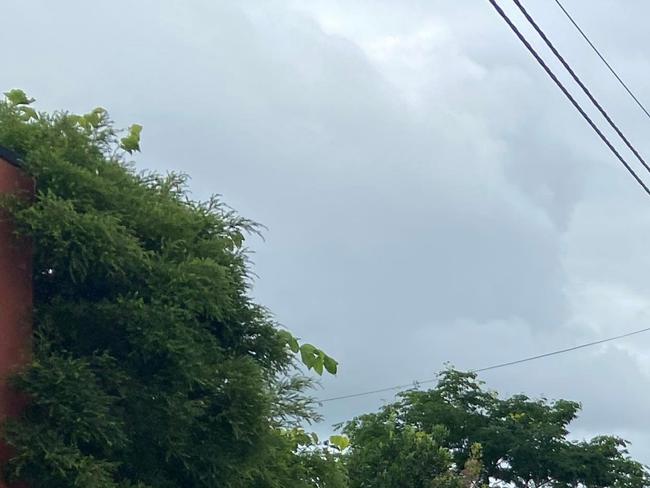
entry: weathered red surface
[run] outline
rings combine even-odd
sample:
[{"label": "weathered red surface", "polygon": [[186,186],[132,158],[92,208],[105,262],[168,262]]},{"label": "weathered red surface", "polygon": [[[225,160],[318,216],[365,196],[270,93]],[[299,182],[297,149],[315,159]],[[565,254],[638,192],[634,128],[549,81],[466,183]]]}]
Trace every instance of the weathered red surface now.
[{"label": "weathered red surface", "polygon": [[[31,349],[32,273],[32,252],[30,242],[15,237],[12,223],[7,214],[0,211],[0,425],[9,416],[18,415],[25,400],[13,392],[7,383],[7,378],[29,361]],[[17,167],[0,158],[0,194],[23,194],[28,198],[33,192],[33,182]],[[11,454],[7,448],[0,443],[0,467],[4,464]],[[0,488],[6,487],[0,476]]]}]

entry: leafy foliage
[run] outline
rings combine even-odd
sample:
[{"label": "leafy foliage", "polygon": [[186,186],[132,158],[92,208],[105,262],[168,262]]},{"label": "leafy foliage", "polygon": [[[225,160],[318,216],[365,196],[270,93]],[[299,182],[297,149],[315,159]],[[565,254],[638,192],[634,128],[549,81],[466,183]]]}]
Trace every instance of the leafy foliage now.
[{"label": "leafy foliage", "polygon": [[120,147],[124,150],[130,154],[136,151],[140,151],[140,141],[142,126],[138,124],[134,124],[129,127],[128,135],[120,139]]},{"label": "leafy foliage", "polygon": [[318,375],[322,375],[324,370],[333,375],[337,373],[338,369],[338,362],[323,351],[308,343],[300,345],[299,341],[289,332],[285,330],[281,330],[278,334],[290,349],[293,353],[299,353],[303,364],[307,366],[308,370],[314,370]]},{"label": "leafy foliage", "polygon": [[18,89],[13,89],[4,93],[6,100],[14,106],[29,105],[35,101],[33,98],[28,97],[26,93],[22,90]]},{"label": "leafy foliage", "polygon": [[[137,173],[122,155],[139,150],[141,127],[134,124],[122,138],[102,107],[83,115],[36,113],[29,105],[34,101],[19,90],[11,90],[0,104],[0,144],[20,153],[38,188],[33,202],[4,201],[16,221],[19,232],[34,239],[35,333],[33,364],[14,383],[32,399],[22,418],[7,426],[4,436],[16,453],[6,470],[10,479],[26,479],[33,488],[82,487],[226,487],[277,486],[259,480],[275,480],[287,486],[326,486],[308,482],[298,485],[280,475],[323,470],[331,458],[317,451],[300,453],[283,432],[297,421],[315,419],[309,398],[303,393],[311,382],[294,374],[296,350],[265,309],[249,299],[250,271],[243,236],[256,230],[255,224],[237,215],[214,197],[203,203],[190,199],[185,175]],[[334,361],[316,348],[307,367],[335,372]]]},{"label": "leafy foliage", "polygon": [[359,417],[346,425],[345,432],[350,438],[351,450],[349,456],[348,465],[351,488],[371,487],[386,488],[405,486],[416,488],[431,487],[435,480],[443,478],[451,473],[453,460],[450,451],[443,446],[445,433],[443,427],[433,432],[424,432],[411,425],[405,424],[399,417],[399,411],[393,406],[387,406],[377,414],[370,414]]},{"label": "leafy foliage", "polygon": [[426,391],[410,391],[402,394],[400,401],[386,406],[378,413],[361,416],[345,425],[344,430],[350,437],[349,470],[351,487],[372,486],[437,486],[441,483],[467,485],[510,484],[523,488],[549,486],[571,486],[638,488],[649,486],[650,482],[646,468],[629,457],[625,440],[609,436],[601,436],[588,441],[572,441],[567,439],[569,423],[576,418],[580,405],[566,400],[534,400],[522,395],[501,399],[495,393],[485,390],[474,374],[449,369],[442,373],[436,388]]}]

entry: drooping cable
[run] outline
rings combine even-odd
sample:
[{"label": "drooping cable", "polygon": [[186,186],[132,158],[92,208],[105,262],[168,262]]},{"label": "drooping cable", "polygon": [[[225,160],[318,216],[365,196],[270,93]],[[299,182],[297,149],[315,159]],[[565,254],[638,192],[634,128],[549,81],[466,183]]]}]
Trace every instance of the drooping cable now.
[{"label": "drooping cable", "polygon": [[[476,369],[470,371],[478,373],[503,368],[557,355],[563,354],[574,351],[617,340],[618,340],[650,331],[650,326],[642,329],[637,330],[611,337],[557,350],[512,361],[500,363]],[[340,400],[366,396],[374,394],[404,389],[438,381],[438,378],[430,378],[425,380],[373,390],[326,398],[317,400],[318,403],[325,403]]]},{"label": "drooping cable", "polygon": [[605,65],[634,101],[638,105],[648,118],[650,118],[650,113],[619,75],[616,71],[579,25],[572,15],[567,10],[559,0],[554,0],[555,2],[584,39]]},{"label": "drooping cable", "polygon": [[582,116],[624,167],[650,197],[650,189],[639,176],[593,121],[571,94],[533,47],[495,0],[488,0],[502,18],[522,43],[533,56],[547,74],[554,82],[571,103]]},{"label": "drooping cable", "polygon": [[635,147],[631,143],[623,133],[607,112],[595,98],[591,92],[582,81],[565,59],[559,52],[555,46],[519,0],[512,0],[531,25],[560,62],[589,99],[598,110],[608,123],[650,174],[650,167]]}]

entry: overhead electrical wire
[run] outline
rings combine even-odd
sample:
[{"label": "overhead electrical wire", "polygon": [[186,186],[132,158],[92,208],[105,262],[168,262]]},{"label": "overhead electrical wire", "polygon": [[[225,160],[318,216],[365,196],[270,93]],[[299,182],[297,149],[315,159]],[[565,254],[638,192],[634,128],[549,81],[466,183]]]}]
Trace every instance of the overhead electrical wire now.
[{"label": "overhead electrical wire", "polygon": [[592,103],[598,110],[617,134],[640,162],[649,173],[650,167],[636,149],[613,121],[607,112],[595,98],[589,89],[585,85],[548,37],[522,4],[520,0],[512,0],[531,25],[533,27],[556,57],[579,86]]},{"label": "overhead electrical wire", "polygon": [[533,47],[495,0],[488,0],[502,18],[526,48],[533,56],[547,74],[554,82],[571,103],[582,116],[624,167],[650,197],[650,189],[639,176],[593,121],[571,94]]},{"label": "overhead electrical wire", "polygon": [[[481,368],[470,370],[471,372],[478,373],[502,368],[562,354],[629,337],[635,335],[650,331],[650,327],[645,328],[633,331],[623,334],[570,347],[557,350],[512,361],[500,363]],[[332,397],[316,400],[318,404],[365,396],[392,391],[400,390],[438,381],[437,377],[420,381],[416,381],[406,384],[399,385],[378,389]]]},{"label": "overhead electrical wire", "polygon": [[650,118],[650,113],[619,75],[610,64],[599,50],[590,39],[570,13],[566,9],[559,0],[554,0],[558,6],[588,44],[618,81],[635,102],[638,105],[648,118]]}]

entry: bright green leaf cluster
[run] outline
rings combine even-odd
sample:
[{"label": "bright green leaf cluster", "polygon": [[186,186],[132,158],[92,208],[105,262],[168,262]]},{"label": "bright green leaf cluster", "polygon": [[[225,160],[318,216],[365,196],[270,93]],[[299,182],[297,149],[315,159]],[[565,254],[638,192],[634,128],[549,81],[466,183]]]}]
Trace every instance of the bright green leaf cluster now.
[{"label": "bright green leaf cluster", "polygon": [[333,375],[337,374],[338,368],[338,362],[323,351],[317,348],[313,345],[307,343],[300,345],[299,341],[290,332],[282,330],[277,333],[281,339],[293,353],[300,353],[300,357],[302,362],[309,370],[313,370],[320,375],[325,371]]},{"label": "bright green leaf cluster", "polygon": [[123,137],[120,141],[120,147],[124,150],[130,154],[137,151],[140,151],[140,141],[142,126],[138,124],[134,124],[129,127],[127,136]]},{"label": "bright green leaf cluster", "polygon": [[35,101],[33,98],[28,97],[24,91],[19,89],[13,89],[4,93],[7,103],[13,106],[19,119],[26,123],[39,118],[38,114],[36,110],[28,106]]},{"label": "bright green leaf cluster", "polygon": [[24,91],[20,89],[13,89],[4,93],[4,94],[8,103],[15,106],[24,105],[29,105],[33,103],[35,99],[28,97]]},{"label": "bright green leaf cluster", "polygon": [[342,435],[333,435],[329,437],[329,444],[341,451],[344,451],[350,444],[349,437]]}]

